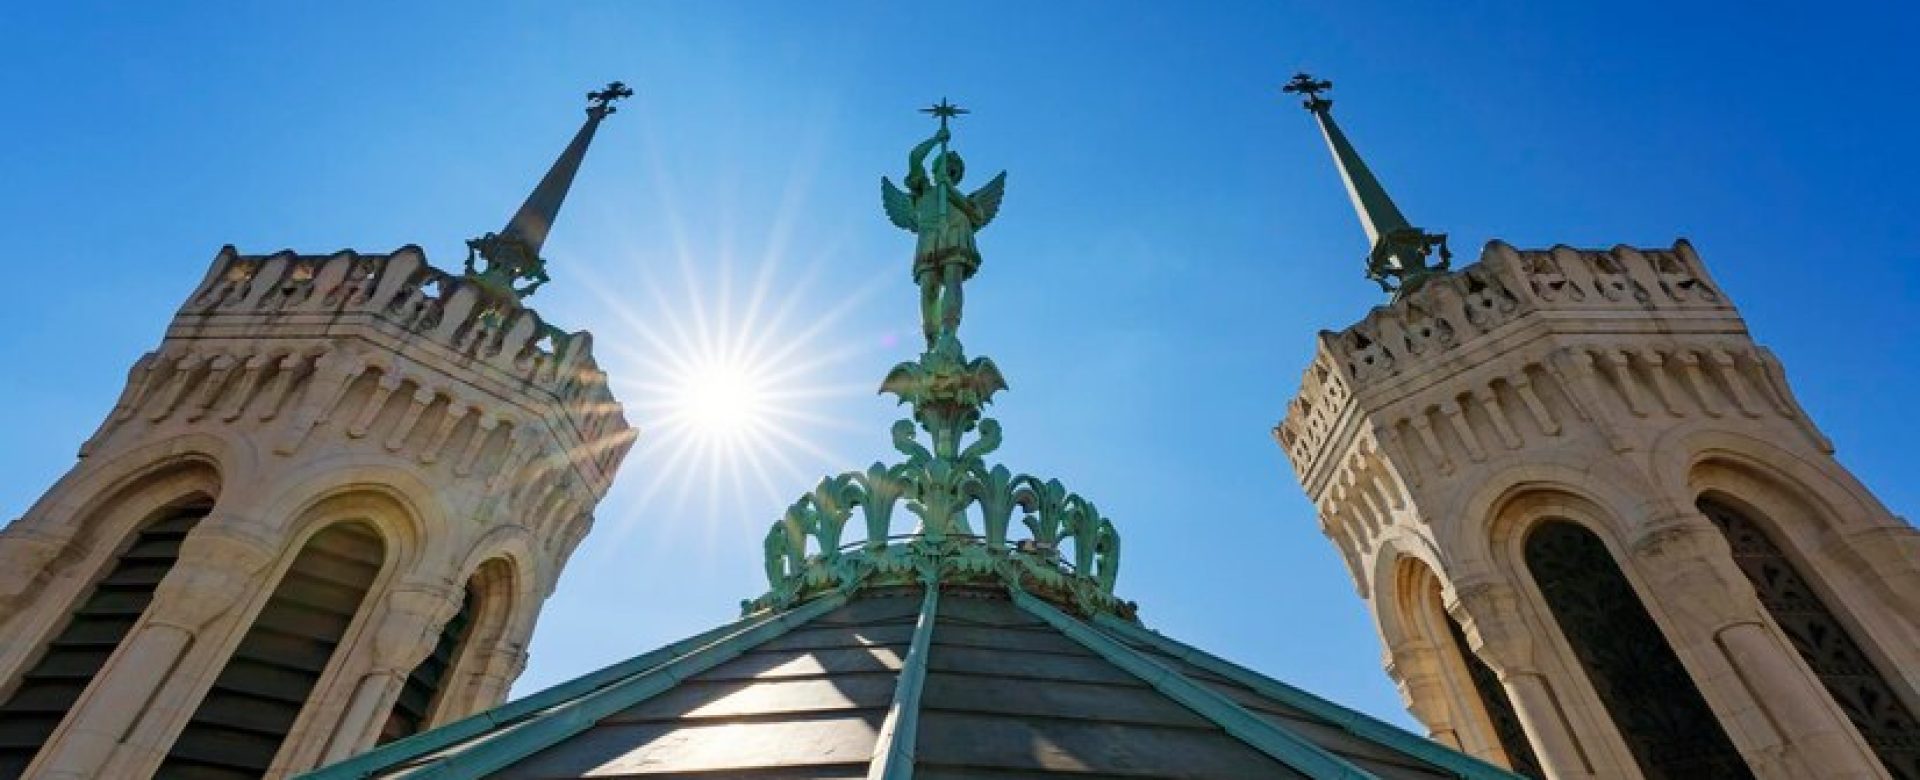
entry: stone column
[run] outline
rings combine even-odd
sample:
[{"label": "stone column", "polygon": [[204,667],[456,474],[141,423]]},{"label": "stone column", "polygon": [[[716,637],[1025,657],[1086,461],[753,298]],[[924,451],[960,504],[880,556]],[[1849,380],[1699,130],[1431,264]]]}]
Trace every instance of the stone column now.
[{"label": "stone column", "polygon": [[1534,655],[1533,634],[1520,613],[1520,595],[1506,583],[1483,579],[1458,581],[1455,586],[1456,602],[1448,608],[1462,629],[1473,652],[1496,673],[1544,771],[1553,779],[1596,777],[1594,767],[1583,750]]},{"label": "stone column", "polygon": [[316,767],[332,763],[365,751],[375,740],[409,674],[432,651],[447,621],[459,610],[462,590],[445,583],[402,583],[387,595],[377,624],[371,628],[369,667],[360,679]]},{"label": "stone column", "polygon": [[1424,641],[1408,639],[1389,647],[1385,670],[1395,682],[1405,706],[1429,731],[1430,738],[1445,745],[1484,757],[1483,750],[1468,750],[1454,716],[1464,713],[1449,691],[1443,676],[1440,657],[1433,646]]},{"label": "stone column", "polygon": [[275,557],[276,547],[253,532],[244,521],[221,517],[204,522],[185,538],[177,562],[160,583],[142,621],[122,643],[115,656],[75,706],[67,721],[73,725],[55,738],[37,762],[39,777],[77,780],[99,776],[101,769],[148,711],[159,688],[173,675],[182,656],[210,623],[257,592],[261,573]]},{"label": "stone column", "polygon": [[511,686],[525,668],[530,656],[522,645],[523,639],[504,639],[475,658],[477,666],[476,677],[469,694],[463,699],[461,712],[450,713],[454,718],[463,717],[497,706],[505,701]]},{"label": "stone column", "polygon": [[[1723,534],[1703,515],[1693,510],[1676,510],[1648,522],[1630,545],[1638,570],[1648,578],[1654,595],[1677,619],[1680,636],[1668,638],[1678,648],[1688,645],[1721,655],[1733,670],[1742,689],[1734,692],[1699,679],[1699,670],[1694,669],[1695,683],[1712,703],[1717,689],[1723,710],[1730,695],[1749,696],[1766,718],[1740,718],[1741,713],[1718,712],[1730,734],[1749,737],[1740,747],[1758,773],[1827,778],[1882,778],[1880,766],[1816,678],[1806,671],[1795,651],[1768,628],[1764,609],[1750,583],[1736,565]],[[1778,767],[1769,773],[1764,765],[1771,763]],[[1771,758],[1780,751],[1785,762]]]}]

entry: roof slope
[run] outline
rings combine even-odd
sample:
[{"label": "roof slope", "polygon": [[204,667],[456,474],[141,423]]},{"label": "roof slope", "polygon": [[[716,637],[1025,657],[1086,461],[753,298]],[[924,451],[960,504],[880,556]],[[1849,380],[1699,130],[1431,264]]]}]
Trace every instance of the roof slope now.
[{"label": "roof slope", "polygon": [[447,726],[397,742],[308,776],[321,779],[381,777],[918,778],[1044,778],[1515,777],[1502,770],[1171,640],[1112,615],[1080,616],[1019,591],[947,585],[930,598],[921,587],[889,587],[823,596],[778,613],[761,614]]}]

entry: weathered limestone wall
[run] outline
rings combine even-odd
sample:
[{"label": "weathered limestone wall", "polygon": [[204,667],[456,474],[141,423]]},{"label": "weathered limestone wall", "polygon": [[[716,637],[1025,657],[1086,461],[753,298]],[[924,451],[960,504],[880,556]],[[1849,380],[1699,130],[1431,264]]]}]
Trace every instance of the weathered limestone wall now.
[{"label": "weathered limestone wall", "polygon": [[1441,738],[1488,759],[1505,760],[1487,717],[1432,615],[1415,614],[1435,576],[1446,612],[1458,620],[1477,654],[1497,673],[1537,755],[1553,777],[1638,777],[1632,758],[1548,613],[1521,557],[1527,530],[1550,518],[1577,521],[1603,538],[1742,754],[1762,777],[1885,777],[1860,737],[1763,609],[1716,528],[1694,506],[1707,494],[1749,509],[1785,550],[1909,698],[1920,683],[1920,533],[1892,514],[1832,458],[1832,446],[1795,401],[1778,359],[1751,339],[1737,312],[1684,240],[1669,250],[1634,249],[1521,251],[1494,241],[1479,262],[1436,280],[1342,332],[1320,333],[1319,350],[1275,435],[1377,620],[1389,669],[1413,712]]},{"label": "weathered limestone wall", "polygon": [[591,515],[635,438],[593,358],[589,334],[558,332],[527,308],[489,309],[474,287],[427,265],[419,249],[408,246],[388,255],[243,256],[225,248],[171,323],[162,344],[135,364],[120,398],[67,475],[0,535],[0,684],[12,688],[138,525],[166,505],[196,495],[213,501],[213,512],[191,534],[151,605],[38,757],[28,774],[48,777],[145,776],[156,767],[307,537],[336,521],[364,521],[382,535],[388,559],[275,762],[275,776],[304,769],[369,748],[409,671],[425,657],[472,582],[485,596],[471,639],[453,667],[430,720],[439,724],[498,703],[526,662],[525,648],[542,602],[592,522]]}]

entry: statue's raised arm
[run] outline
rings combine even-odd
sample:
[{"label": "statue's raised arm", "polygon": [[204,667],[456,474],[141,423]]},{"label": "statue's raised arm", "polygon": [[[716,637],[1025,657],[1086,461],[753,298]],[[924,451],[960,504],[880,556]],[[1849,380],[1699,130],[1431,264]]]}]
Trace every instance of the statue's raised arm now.
[{"label": "statue's raised arm", "polygon": [[919,233],[919,224],[915,217],[915,203],[929,187],[929,175],[925,166],[926,159],[935,146],[945,142],[950,136],[944,125],[939,132],[914,147],[908,155],[908,170],[905,176],[906,191],[902,191],[886,177],[882,176],[882,192],[883,206],[891,221],[897,226],[910,232]]}]

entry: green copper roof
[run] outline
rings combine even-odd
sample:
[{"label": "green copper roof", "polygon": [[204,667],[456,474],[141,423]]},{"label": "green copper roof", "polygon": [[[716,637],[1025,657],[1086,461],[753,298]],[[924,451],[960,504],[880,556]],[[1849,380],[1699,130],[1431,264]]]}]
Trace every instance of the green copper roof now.
[{"label": "green copper roof", "polygon": [[[322,780],[375,777],[443,778],[670,777],[838,778],[1120,777],[1251,778],[1509,778],[1515,775],[1147,630],[1138,623],[1135,606],[1114,596],[1121,545],[1113,524],[1089,501],[1055,480],[1023,475],[985,459],[997,449],[1003,431],[982,409],[1006,383],[990,359],[967,357],[958,337],[964,284],[982,264],[975,236],[998,212],[1006,175],[967,195],[957,188],[965,169],[951,148],[948,121],[965,112],[944,100],[929,110],[941,127],[911,151],[905,191],[883,178],[883,204],[894,223],[918,236],[911,273],[921,292],[926,350],[891,370],[880,388],[913,410],[892,427],[893,444],[905,460],[824,478],[773,522],[763,543],[769,592],[745,602],[742,620],[478,715],[402,740],[308,776]],[[857,511],[864,538],[845,544],[841,537]],[[1011,537],[1016,510],[1026,533]]]},{"label": "green copper roof", "polygon": [[391,744],[311,774],[315,780],[380,777],[439,778],[669,777],[906,778],[1120,776],[1210,778],[1511,778],[1517,776],[1121,620],[1088,619],[1021,592],[989,588],[906,586],[828,595],[726,630],[563,685],[567,696],[545,694]]},{"label": "green copper roof", "polygon": [[[1315,118],[1323,133],[1369,242],[1366,276],[1397,297],[1410,294],[1428,279],[1447,270],[1451,256],[1444,234],[1431,234],[1410,224],[1335,121],[1331,113],[1332,101],[1322,96],[1333,84],[1301,72],[1282,90],[1304,96],[1303,105]],[[1437,252],[1438,261],[1429,266],[1429,258]]]}]

